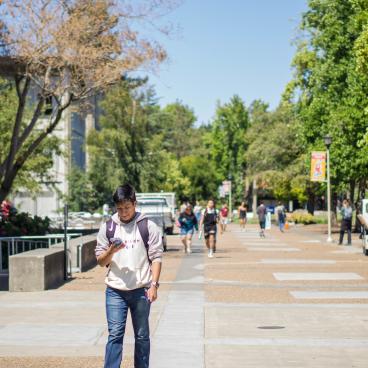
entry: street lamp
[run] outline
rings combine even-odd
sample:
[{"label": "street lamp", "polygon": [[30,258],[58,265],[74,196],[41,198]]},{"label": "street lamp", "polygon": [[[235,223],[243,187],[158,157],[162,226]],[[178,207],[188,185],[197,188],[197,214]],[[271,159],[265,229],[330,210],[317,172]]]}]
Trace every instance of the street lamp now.
[{"label": "street lamp", "polygon": [[326,146],[327,150],[327,200],[328,220],[328,235],[327,242],[331,243],[333,240],[331,234],[332,234],[331,225],[331,193],[330,172],[330,147],[332,143],[332,138],[331,136],[327,134],[324,138],[324,142]]},{"label": "street lamp", "polygon": [[229,185],[229,202],[230,222],[232,221],[232,175],[230,174],[228,175]]}]

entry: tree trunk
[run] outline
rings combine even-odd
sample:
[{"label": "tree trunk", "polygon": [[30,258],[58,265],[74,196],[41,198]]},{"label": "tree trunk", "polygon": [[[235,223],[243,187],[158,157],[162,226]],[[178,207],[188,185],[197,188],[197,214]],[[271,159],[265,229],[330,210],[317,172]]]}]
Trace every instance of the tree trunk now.
[{"label": "tree trunk", "polygon": [[356,182],[355,180],[351,180],[349,184],[350,184],[349,199],[351,203],[352,206],[354,206],[355,202],[354,203],[355,198],[355,194]]},{"label": "tree trunk", "polygon": [[337,217],[337,208],[338,196],[336,192],[333,192],[331,197],[332,201],[331,206],[331,223],[332,227],[334,227],[338,226]]},{"label": "tree trunk", "polygon": [[253,180],[253,186],[252,190],[253,200],[252,206],[253,216],[255,217],[256,212],[257,208],[257,182],[256,178],[254,179]]},{"label": "tree trunk", "polygon": [[249,178],[247,177],[243,180],[245,180],[245,184],[244,189],[245,187],[244,194],[244,200],[245,200],[247,205],[251,204],[249,203],[250,201],[249,197],[250,191],[250,185]]},{"label": "tree trunk", "polygon": [[315,205],[315,194],[313,188],[308,187],[307,190],[308,199],[307,204],[307,211],[312,215],[314,215]]},{"label": "tree trunk", "polygon": [[355,221],[355,226],[354,230],[355,232],[359,232],[362,230],[360,229],[361,225],[360,222],[358,218],[358,215],[362,213],[362,200],[366,198],[365,197],[367,183],[366,179],[362,179],[359,183],[358,188],[357,200],[355,204],[356,213],[355,216],[356,216]]}]

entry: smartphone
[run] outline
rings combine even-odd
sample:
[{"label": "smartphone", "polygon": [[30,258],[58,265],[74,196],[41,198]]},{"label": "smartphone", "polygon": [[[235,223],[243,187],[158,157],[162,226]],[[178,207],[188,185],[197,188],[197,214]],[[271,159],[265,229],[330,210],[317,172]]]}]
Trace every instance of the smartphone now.
[{"label": "smartphone", "polygon": [[113,245],[113,246],[117,248],[121,246],[123,244],[124,244],[122,240],[123,239],[117,238],[111,238],[110,241]]}]

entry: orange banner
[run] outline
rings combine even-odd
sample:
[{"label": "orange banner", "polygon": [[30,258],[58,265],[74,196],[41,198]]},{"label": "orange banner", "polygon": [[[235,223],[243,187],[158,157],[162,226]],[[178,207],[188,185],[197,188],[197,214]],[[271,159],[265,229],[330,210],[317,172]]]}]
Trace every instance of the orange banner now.
[{"label": "orange banner", "polygon": [[316,182],[322,182],[326,181],[326,152],[312,152],[311,155],[311,173],[310,180]]}]

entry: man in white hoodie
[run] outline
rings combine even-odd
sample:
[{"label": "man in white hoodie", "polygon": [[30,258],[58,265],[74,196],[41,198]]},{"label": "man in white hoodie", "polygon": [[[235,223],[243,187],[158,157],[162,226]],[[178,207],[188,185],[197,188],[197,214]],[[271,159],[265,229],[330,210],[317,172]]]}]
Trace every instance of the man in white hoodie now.
[{"label": "man in white hoodie", "polygon": [[161,268],[161,261],[163,249],[162,238],[162,233],[155,223],[136,211],[136,198],[134,188],[128,184],[118,187],[113,196],[117,211],[108,222],[102,224],[97,237],[97,244],[95,252],[98,264],[103,267],[109,267],[105,280],[106,286],[106,311],[109,334],[105,355],[105,368],[119,368],[122,360],[123,341],[128,310],[130,309],[135,338],[134,368],[149,368],[150,343],[149,326],[149,316],[150,306],[157,298]]}]

